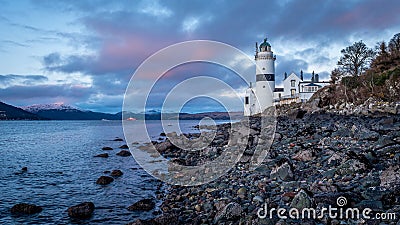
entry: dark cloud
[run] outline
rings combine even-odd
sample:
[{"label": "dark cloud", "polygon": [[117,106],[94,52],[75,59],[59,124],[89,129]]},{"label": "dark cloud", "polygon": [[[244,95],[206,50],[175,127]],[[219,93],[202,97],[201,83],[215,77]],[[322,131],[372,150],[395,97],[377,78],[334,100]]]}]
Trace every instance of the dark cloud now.
[{"label": "dark cloud", "polygon": [[[100,1],[76,3],[61,1],[57,5],[66,11],[77,10],[82,12],[83,16],[80,20],[90,32],[93,32],[97,39],[97,56],[78,55],[64,56],[64,60],[59,65],[53,66],[46,64],[46,69],[67,72],[83,72],[89,74],[104,74],[115,73],[120,74],[132,71],[146,58],[157,50],[177,42],[193,39],[208,39],[222,41],[249,51],[259,36],[269,35],[274,40],[291,40],[297,43],[304,41],[312,41],[327,44],[331,41],[337,39],[349,38],[354,32],[381,30],[399,24],[400,20],[400,14],[393,11],[400,6],[399,1],[390,1],[383,4],[379,1],[324,1],[317,3],[310,0],[300,0],[283,3],[279,1],[256,1],[251,3],[240,1],[217,1],[210,4],[203,1],[192,1],[187,4],[177,1],[160,2],[156,1],[148,2],[120,2],[112,4]],[[185,21],[194,20],[193,30],[185,31],[183,26]],[[147,3],[155,5],[154,13],[143,13]],[[319,49],[318,43],[308,51],[315,51]],[[162,10],[168,10],[170,14],[164,15]],[[116,10],[105,10],[107,5]],[[49,2],[39,3],[48,7]],[[329,60],[325,57],[320,63]],[[82,41],[91,42],[90,38]]]},{"label": "dark cloud", "polygon": [[91,88],[74,85],[69,85],[66,84],[62,85],[41,85],[19,86],[21,85],[11,86],[6,88],[0,89],[0,96],[5,99],[25,99],[47,97],[68,97],[77,98],[86,97],[93,92]]},{"label": "dark cloud", "polygon": [[398,25],[400,21],[400,16],[396,11],[400,6],[400,2],[396,1],[387,1],[383,4],[379,0],[357,1],[346,1],[342,0],[336,1],[330,0],[317,3],[311,0],[300,0],[298,1],[291,1],[286,5],[279,15],[280,19],[273,23],[271,28],[275,32],[277,36],[283,36],[290,39],[316,40],[320,39],[325,40],[331,40],[347,38],[354,33],[364,31],[372,32],[379,31]]},{"label": "dark cloud", "polygon": [[62,57],[59,53],[52,53],[43,57],[43,62],[46,70],[51,71],[67,73],[81,72],[87,74],[94,71],[89,71],[92,67],[91,65],[93,61],[92,56],[72,55],[66,57]]}]

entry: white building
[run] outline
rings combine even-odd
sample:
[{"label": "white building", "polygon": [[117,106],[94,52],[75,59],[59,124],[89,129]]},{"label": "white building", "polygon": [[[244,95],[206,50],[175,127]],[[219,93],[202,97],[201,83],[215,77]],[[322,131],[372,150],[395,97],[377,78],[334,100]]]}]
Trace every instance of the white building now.
[{"label": "white building", "polygon": [[260,113],[269,107],[273,105],[274,94],[275,84],[275,65],[274,65],[276,58],[271,50],[271,45],[268,43],[266,37],[263,42],[258,48],[258,44],[256,42],[256,52],[255,56],[256,66],[256,82],[255,89],[250,85],[249,89],[246,91],[244,109],[244,115],[248,116]]},{"label": "white building", "polygon": [[293,102],[303,102],[308,100],[319,89],[330,84],[326,81],[319,81],[319,75],[312,73],[311,80],[307,81],[303,79],[303,71],[300,72],[300,77],[293,72],[288,77],[285,72],[283,84],[283,88],[275,88],[275,62],[276,58],[271,50],[271,46],[265,38],[264,41],[260,46],[256,43],[256,52],[255,56],[256,66],[256,84],[254,89],[250,83],[250,87],[246,90],[244,102],[244,115],[249,116],[263,112],[267,108],[273,105],[289,104]]}]

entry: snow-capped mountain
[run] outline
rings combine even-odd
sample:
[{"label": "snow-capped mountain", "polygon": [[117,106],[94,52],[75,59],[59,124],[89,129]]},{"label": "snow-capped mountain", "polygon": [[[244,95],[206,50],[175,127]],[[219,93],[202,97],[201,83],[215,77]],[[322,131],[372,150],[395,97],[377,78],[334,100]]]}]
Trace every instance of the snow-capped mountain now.
[{"label": "snow-capped mountain", "polygon": [[61,103],[54,103],[52,104],[39,104],[23,107],[24,110],[37,115],[44,118],[52,120],[100,120],[104,119],[111,120],[118,120],[122,118],[119,115],[115,114],[102,113],[98,112],[94,112],[87,110],[81,110],[77,108]]},{"label": "snow-capped mountain", "polygon": [[42,111],[52,110],[69,111],[75,111],[80,110],[76,108],[68,105],[66,105],[63,103],[53,103],[51,104],[36,104],[24,107],[21,108],[24,109],[24,110],[32,113],[36,113]]}]

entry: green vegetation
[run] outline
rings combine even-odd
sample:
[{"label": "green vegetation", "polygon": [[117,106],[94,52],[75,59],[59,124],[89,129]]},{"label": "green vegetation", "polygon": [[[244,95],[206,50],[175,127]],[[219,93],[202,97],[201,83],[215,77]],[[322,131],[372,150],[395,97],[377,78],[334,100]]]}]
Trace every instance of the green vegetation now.
[{"label": "green vegetation", "polygon": [[389,102],[400,101],[400,33],[398,33],[387,43],[384,41],[377,43],[374,50],[369,48],[361,41],[357,42],[341,51],[342,56],[338,62],[338,67],[331,72],[331,79],[332,85],[323,89],[330,95],[330,99],[324,102],[327,104],[333,104],[346,102],[358,104],[365,102],[369,97],[379,101],[385,101]]}]

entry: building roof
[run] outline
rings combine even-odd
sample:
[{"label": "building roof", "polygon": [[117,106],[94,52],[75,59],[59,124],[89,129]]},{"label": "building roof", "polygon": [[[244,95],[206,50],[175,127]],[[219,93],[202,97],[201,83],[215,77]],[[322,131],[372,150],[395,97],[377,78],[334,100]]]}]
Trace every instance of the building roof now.
[{"label": "building roof", "polygon": [[264,51],[262,50],[267,48],[265,47],[271,47],[271,45],[267,42],[267,38],[265,38],[263,43],[261,43],[259,47],[260,51]]},{"label": "building roof", "polygon": [[303,86],[314,86],[321,87],[321,86],[314,83],[310,83],[306,85]]}]

